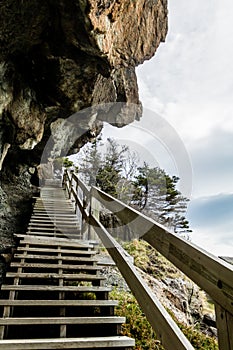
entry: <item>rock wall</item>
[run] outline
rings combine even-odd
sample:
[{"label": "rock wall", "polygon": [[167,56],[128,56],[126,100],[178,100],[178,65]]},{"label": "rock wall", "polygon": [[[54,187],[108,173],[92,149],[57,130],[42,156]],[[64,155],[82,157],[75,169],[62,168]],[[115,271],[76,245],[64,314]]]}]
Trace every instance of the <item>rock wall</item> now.
[{"label": "rock wall", "polygon": [[[102,121],[108,121],[119,126],[127,124],[140,117],[140,105],[135,70],[135,66],[152,57],[161,41],[164,41],[167,31],[167,0],[39,0],[2,0],[0,5],[0,131],[1,199],[1,217],[0,230],[12,233],[19,228],[8,221],[12,215],[22,217],[22,211],[17,200],[9,203],[10,191],[17,192],[21,201],[24,197],[21,192],[31,194],[33,188],[28,188],[33,169],[39,162],[45,145],[51,134],[51,125],[62,124],[63,120],[85,108],[102,103],[123,102],[127,104],[133,103],[139,106],[133,115],[125,113],[119,118],[119,111],[112,112],[110,121],[106,113],[96,113],[90,116],[84,115],[86,128],[75,147],[80,146],[100,131]],[[83,128],[83,122],[77,114],[76,126]]]}]

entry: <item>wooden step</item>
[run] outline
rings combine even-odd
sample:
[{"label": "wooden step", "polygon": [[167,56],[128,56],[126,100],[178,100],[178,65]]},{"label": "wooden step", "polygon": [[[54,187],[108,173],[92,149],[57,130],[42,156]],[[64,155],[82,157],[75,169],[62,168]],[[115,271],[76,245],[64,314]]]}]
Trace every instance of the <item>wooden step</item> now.
[{"label": "wooden step", "polygon": [[62,232],[62,230],[55,230],[52,232],[43,232],[37,231],[39,232],[33,231],[28,231],[27,234],[37,236],[37,238],[41,238],[45,239],[50,240],[50,238],[63,238],[70,239],[74,240],[81,239],[81,236],[80,231],[66,231]]},{"label": "wooden step", "polygon": [[82,248],[86,249],[93,248],[93,244],[83,243],[80,240],[74,239],[51,237],[48,239],[42,237],[38,237],[33,235],[19,235],[15,235],[20,238],[21,238],[20,243],[21,245],[27,243],[31,245],[52,246],[70,247],[77,248]]},{"label": "wooden step", "polygon": [[6,291],[31,291],[36,292],[36,291],[40,292],[44,291],[45,292],[49,291],[54,292],[67,292],[88,293],[102,293],[109,292],[112,290],[110,287],[94,286],[63,286],[43,285],[11,285],[3,284],[1,288],[1,290]]},{"label": "wooden step", "polygon": [[47,219],[51,217],[53,220],[53,216],[57,217],[58,220],[62,220],[62,219],[66,220],[71,219],[75,220],[76,219],[77,221],[77,217],[76,214],[72,213],[68,213],[64,215],[60,214],[54,215],[48,215],[48,213],[47,213],[43,211],[44,212],[37,213],[33,212],[32,218],[35,219],[42,219],[46,218]]},{"label": "wooden step", "polygon": [[[19,246],[16,251],[17,252],[27,252],[54,253],[68,254],[73,255],[73,254],[76,255],[90,256],[98,254],[97,253],[97,251],[93,250],[83,250],[75,249],[77,250],[71,249],[63,249],[59,248],[55,249],[50,248],[34,247],[21,247]],[[53,256],[52,254],[51,257]],[[41,256],[43,256],[42,254]]]},{"label": "wooden step", "polygon": [[98,307],[113,307],[118,305],[118,301],[114,300],[18,300],[0,299],[0,305],[3,306],[23,306],[21,307],[28,306],[32,307],[37,306],[69,306]]},{"label": "wooden step", "polygon": [[49,272],[50,273],[32,273],[12,272],[7,272],[6,275],[7,278],[11,278],[32,279],[60,279],[78,281],[98,281],[105,280],[106,278],[102,276],[98,276],[90,274],[78,273],[80,274],[61,274]]},{"label": "wooden step", "polygon": [[43,215],[52,216],[56,215],[60,217],[65,217],[67,219],[69,217],[73,217],[75,214],[74,209],[72,212],[70,209],[66,211],[67,210],[60,209],[62,210],[55,209],[53,210],[48,208],[43,210],[41,209],[34,209],[33,211],[33,215]]},{"label": "wooden step", "polygon": [[100,266],[82,265],[75,265],[63,264],[59,264],[35,263],[31,263],[23,262],[25,263],[17,262],[11,262],[11,263],[10,267],[14,267],[31,268],[50,269],[55,269],[74,270],[91,270],[96,271],[101,270],[101,267]]},{"label": "wooden step", "polygon": [[92,316],[94,317],[88,317],[84,316],[86,317],[30,317],[22,318],[24,317],[10,318],[0,318],[0,326],[13,325],[39,325],[56,324],[60,325],[77,324],[119,324],[125,323],[126,320],[125,317],[112,316],[98,317]]},{"label": "wooden step", "polygon": [[[28,236],[29,235],[34,235],[49,236],[54,235],[56,237],[55,235],[58,235],[58,234],[63,235],[63,236],[67,234],[68,235],[70,234],[76,236],[74,235],[80,236],[80,228],[74,227],[76,228],[69,228],[71,229],[65,228],[64,229],[61,227],[55,227],[53,228],[47,229],[49,228],[43,229],[38,228],[30,229],[26,232]],[[63,238],[65,238],[64,236]],[[77,237],[76,239],[78,239]],[[49,238],[50,240],[50,237]],[[80,238],[81,240],[81,237]]]},{"label": "wooden step", "polygon": [[48,228],[50,229],[55,227],[70,228],[76,228],[80,226],[77,222],[70,222],[65,223],[63,222],[57,223],[59,222],[54,223],[52,222],[48,223],[38,222],[30,222],[28,226],[28,228],[44,228],[44,229]]},{"label": "wooden step", "polygon": [[[15,236],[20,238],[21,240],[24,239],[24,241],[28,240],[28,243],[33,242],[35,241],[33,240],[48,241],[45,239],[36,237],[35,238],[33,234],[29,235],[25,234],[15,234]],[[80,247],[93,247],[93,243],[92,241],[84,240],[76,239],[78,240],[73,239],[72,242],[73,243],[79,244]],[[59,242],[57,243],[64,242],[68,242],[68,244],[71,240],[67,238],[59,238],[53,237],[55,238],[49,238],[49,241],[54,242]]]},{"label": "wooden step", "polygon": [[62,195],[60,196],[58,197],[60,198],[51,198],[47,199],[43,197],[44,198],[40,197],[34,197],[32,198],[36,200],[36,202],[40,203],[46,201],[57,201],[55,202],[59,201],[68,203],[70,202],[70,200],[66,198]]},{"label": "wooden step", "polygon": [[30,339],[8,340],[0,340],[0,349],[5,350],[29,350],[62,349],[90,349],[95,348],[100,350],[106,348],[108,349],[113,348],[127,348],[132,347],[136,344],[134,340],[125,336],[110,336],[108,337],[100,337],[78,338],[64,338],[42,339]]},{"label": "wooden step", "polygon": [[[94,258],[83,257],[69,256],[60,256],[42,255],[35,255],[37,254],[32,255],[26,254],[28,255],[14,253],[14,259],[23,259],[28,260],[32,259],[37,260],[57,260],[68,261],[76,263],[80,262],[87,263],[93,263],[98,262],[98,259]],[[11,266],[13,266],[12,263]],[[58,252],[57,250],[56,252]],[[59,252],[60,254],[60,251]]]},{"label": "wooden step", "polygon": [[[53,224],[54,222],[55,221],[52,221],[48,218],[43,218],[39,219],[32,217],[30,221],[30,224],[38,224],[36,223],[41,224],[39,223]],[[77,224],[77,219],[75,220],[76,219],[68,220],[58,219],[57,221],[56,219],[55,223],[60,224]]]}]

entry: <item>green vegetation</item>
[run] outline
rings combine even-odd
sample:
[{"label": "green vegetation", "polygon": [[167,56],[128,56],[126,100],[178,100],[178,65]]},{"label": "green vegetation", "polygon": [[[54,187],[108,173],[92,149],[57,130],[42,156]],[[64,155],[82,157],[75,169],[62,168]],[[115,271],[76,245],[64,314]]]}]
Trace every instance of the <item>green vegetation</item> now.
[{"label": "green vegetation", "polygon": [[144,240],[140,240],[134,239],[134,240],[123,244],[124,249],[134,258],[134,264],[143,271],[153,276],[158,279],[164,278],[165,277],[176,278],[180,273],[178,269],[159,253],[146,242]]},{"label": "green vegetation", "polygon": [[[111,298],[119,300],[119,304],[115,311],[118,316],[126,316],[126,324],[124,324],[122,330],[122,334],[135,338],[136,344],[135,350],[164,350],[163,346],[161,345],[159,340],[156,339],[156,335],[139,306],[136,300],[130,292],[126,292],[121,290],[114,289],[111,293]],[[206,349],[207,350],[217,350],[218,346],[216,340],[203,334],[193,327],[188,327],[180,323],[175,320],[177,324],[185,335],[189,340],[195,349],[200,350]],[[171,316],[175,319],[173,315]]]},{"label": "green vegetation", "polygon": [[179,180],[177,176],[170,176],[163,170],[157,167],[151,167],[145,163],[141,167],[138,155],[130,150],[126,145],[119,145],[114,139],[108,138],[103,149],[103,143],[100,137],[92,143],[83,148],[80,153],[79,167],[78,171],[80,176],[89,186],[93,185],[98,187],[107,193],[119,199],[129,205],[138,210],[177,233],[187,237],[190,232],[189,224],[184,214],[186,210],[188,201],[176,187]]}]

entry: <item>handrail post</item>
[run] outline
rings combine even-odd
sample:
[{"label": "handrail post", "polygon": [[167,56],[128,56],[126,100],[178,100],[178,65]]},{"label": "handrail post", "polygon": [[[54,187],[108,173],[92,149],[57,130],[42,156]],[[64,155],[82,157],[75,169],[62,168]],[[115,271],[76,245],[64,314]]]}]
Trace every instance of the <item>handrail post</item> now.
[{"label": "handrail post", "polygon": [[93,195],[93,191],[91,187],[90,194],[90,200],[89,217],[89,226],[88,235],[88,239],[93,240],[97,239],[96,238],[96,233],[94,229],[91,224],[91,217],[93,217],[98,220],[99,220],[100,214],[100,203]]},{"label": "handrail post", "polygon": [[219,350],[233,350],[233,315],[219,305],[219,304],[215,303],[216,320],[217,324],[218,336]]},{"label": "handrail post", "polygon": [[[89,232],[88,218],[85,217],[84,213],[86,213],[86,210],[88,206],[88,203],[90,200],[90,196],[87,197],[83,191],[82,209],[84,209],[81,212],[82,217],[81,218],[81,235],[82,239],[85,239],[86,234],[87,230]],[[89,201],[88,200],[89,197]]]},{"label": "handrail post", "polygon": [[67,176],[67,172],[66,168],[63,175],[62,184],[62,185],[66,191],[67,185],[66,187]]},{"label": "handrail post", "polygon": [[[78,197],[79,183],[79,178],[77,177],[76,181],[75,192]],[[77,214],[77,209],[78,205],[77,200],[75,197],[75,214]]]},{"label": "handrail post", "polygon": [[69,199],[73,199],[70,197],[72,197],[72,193],[73,181],[72,183],[73,179],[73,173],[74,173],[72,169],[70,172],[69,185],[69,189],[70,187],[69,192]]}]

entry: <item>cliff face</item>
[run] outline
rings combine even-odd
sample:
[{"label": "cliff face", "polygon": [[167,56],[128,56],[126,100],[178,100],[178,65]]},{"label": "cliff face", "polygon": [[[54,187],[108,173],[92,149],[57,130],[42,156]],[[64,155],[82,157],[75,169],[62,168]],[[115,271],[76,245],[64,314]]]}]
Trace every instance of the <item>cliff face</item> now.
[{"label": "cliff face", "polygon": [[[9,202],[9,192],[15,184],[22,193],[28,193],[28,185],[33,168],[39,163],[44,146],[51,134],[51,130],[64,123],[64,119],[84,108],[102,103],[117,102],[134,103],[140,106],[135,73],[135,66],[152,57],[161,41],[165,40],[167,29],[167,0],[40,0],[23,0],[19,1],[3,0],[0,5],[0,161],[1,179],[0,204],[2,208],[0,230],[15,231],[14,225],[8,223],[7,219],[13,214],[13,207],[17,206],[24,198],[19,192],[18,200],[13,204]],[[111,114],[111,121],[106,113],[96,113],[90,116],[85,115],[85,128],[82,120],[80,120],[80,129],[84,130],[82,140],[76,140],[79,146],[98,132],[103,120],[120,125],[127,124],[140,117],[140,108],[133,113],[123,113],[119,120],[119,109]],[[78,113],[75,122],[79,128]]]}]

